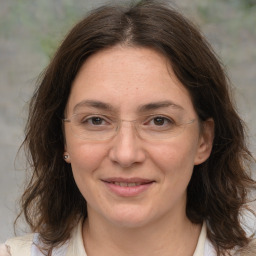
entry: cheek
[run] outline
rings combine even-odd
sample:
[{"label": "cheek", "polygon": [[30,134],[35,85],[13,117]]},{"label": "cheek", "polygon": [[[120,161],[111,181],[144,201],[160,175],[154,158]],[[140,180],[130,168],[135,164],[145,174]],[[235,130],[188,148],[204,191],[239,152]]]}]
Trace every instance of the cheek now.
[{"label": "cheek", "polygon": [[163,143],[157,147],[153,148],[152,149],[150,154],[152,159],[154,163],[161,171],[166,181],[167,181],[174,185],[174,184],[178,185],[180,183],[188,183],[191,177],[193,171],[194,165],[194,160],[196,155],[197,149],[196,144],[190,142],[184,143],[177,139],[177,141],[174,140],[170,143]]},{"label": "cheek", "polygon": [[100,161],[100,160],[106,152],[105,148],[101,143],[84,141],[74,136],[70,128],[70,126],[66,126],[64,131],[66,140],[65,150],[69,155],[69,160],[73,170],[73,172],[81,171],[85,171],[94,169]]},{"label": "cheek", "polygon": [[194,162],[193,164],[195,150],[187,144],[185,145],[179,141],[179,143],[174,142],[160,145],[154,149],[154,154],[152,148],[151,154],[151,158],[154,164],[161,175],[156,177],[159,177],[159,182],[162,186],[159,187],[160,192],[166,200],[162,200],[158,203],[160,204],[159,208],[164,207],[162,208],[170,207],[174,208],[179,206],[180,207],[185,207],[186,201],[186,195],[187,187],[191,178],[193,172]]},{"label": "cheek", "polygon": [[196,154],[196,148],[192,146],[187,146],[180,142],[179,143],[175,143],[163,144],[154,149],[154,153],[151,154],[155,160],[156,161],[161,165],[168,166],[176,166],[174,165],[180,166],[185,164],[186,165],[193,165],[195,156]]},{"label": "cheek", "polygon": [[[77,185],[81,193],[87,202],[93,202],[97,196],[97,191],[95,188],[95,180],[97,180],[97,171],[101,165],[105,158],[106,151],[102,145],[98,145],[94,143],[94,145],[87,143],[80,144],[78,143],[67,143],[67,150],[70,156],[70,161],[74,178]],[[94,191],[93,193],[90,191]]]},{"label": "cheek", "polygon": [[73,143],[75,142],[68,143],[67,141],[67,150],[70,156],[70,160],[74,176],[85,176],[94,172],[102,162],[106,155],[106,150],[104,146],[103,145],[99,145],[96,143]]}]

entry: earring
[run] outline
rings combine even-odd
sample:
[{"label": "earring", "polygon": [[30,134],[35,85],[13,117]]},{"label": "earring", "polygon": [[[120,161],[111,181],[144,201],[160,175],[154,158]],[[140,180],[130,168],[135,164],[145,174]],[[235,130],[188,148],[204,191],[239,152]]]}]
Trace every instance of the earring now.
[{"label": "earring", "polygon": [[69,158],[69,155],[65,155],[63,156],[64,160],[65,160]]}]

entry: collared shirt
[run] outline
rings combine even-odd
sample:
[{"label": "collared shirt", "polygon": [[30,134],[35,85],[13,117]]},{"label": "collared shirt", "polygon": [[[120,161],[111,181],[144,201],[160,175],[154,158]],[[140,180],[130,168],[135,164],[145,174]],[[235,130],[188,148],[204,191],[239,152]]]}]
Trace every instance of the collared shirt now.
[{"label": "collared shirt", "polygon": [[[33,237],[29,236],[21,238],[14,238],[7,241],[6,244],[10,246],[11,250],[11,256],[45,256],[39,249],[36,245],[40,245],[40,240],[38,234],[34,234]],[[74,229],[70,239],[66,243],[59,247],[53,250],[53,256],[87,256],[83,243],[82,230],[82,222],[81,220],[75,229]],[[216,256],[215,250],[209,240],[207,239],[206,224],[204,223],[202,227],[201,231],[195,251],[193,256]]]},{"label": "collared shirt", "polygon": [[[73,233],[69,242],[64,245],[54,252],[54,256],[64,256],[63,251],[64,246],[67,253],[66,256],[87,256],[83,243],[82,232],[82,222],[80,222],[78,226],[74,229]],[[204,223],[202,227],[195,252],[194,252],[193,256],[216,256],[215,250],[207,238],[206,233],[206,224]],[[43,254],[35,254],[31,256],[43,256]],[[36,248],[35,244],[33,248]],[[39,241],[34,241],[37,242]]]}]

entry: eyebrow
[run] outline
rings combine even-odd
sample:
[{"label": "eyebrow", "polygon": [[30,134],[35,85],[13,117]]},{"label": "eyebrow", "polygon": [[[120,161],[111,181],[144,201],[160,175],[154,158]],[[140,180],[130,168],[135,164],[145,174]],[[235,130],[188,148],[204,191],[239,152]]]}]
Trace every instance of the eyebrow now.
[{"label": "eyebrow", "polygon": [[112,111],[114,110],[113,106],[107,103],[101,101],[91,100],[84,100],[80,102],[74,106],[73,110],[74,114],[79,108],[86,107],[90,107],[99,109],[103,110]]},{"label": "eyebrow", "polygon": [[183,110],[185,109],[181,106],[171,101],[161,101],[159,102],[154,102],[139,106],[138,111],[139,112],[145,112],[153,110],[158,110],[156,109],[171,107],[178,110]]},{"label": "eyebrow", "polygon": [[[180,110],[184,110],[185,109],[181,106],[171,101],[161,101],[159,102],[152,102],[144,105],[140,105],[138,108],[138,113],[141,113],[159,109],[162,108],[166,108],[171,107],[174,109]],[[75,105],[73,109],[73,113],[74,113],[79,109],[85,107],[90,107],[102,110],[114,112],[115,109],[111,104],[100,101],[94,100],[83,100]]]}]

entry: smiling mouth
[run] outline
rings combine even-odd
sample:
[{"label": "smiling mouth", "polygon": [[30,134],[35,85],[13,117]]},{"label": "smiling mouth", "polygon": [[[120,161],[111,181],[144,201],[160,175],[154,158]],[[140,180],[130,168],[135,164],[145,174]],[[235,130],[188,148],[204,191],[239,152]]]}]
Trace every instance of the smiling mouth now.
[{"label": "smiling mouth", "polygon": [[154,180],[143,179],[139,178],[132,178],[128,179],[120,178],[108,178],[110,179],[106,179],[102,180],[110,191],[115,194],[122,197],[131,197],[136,196],[148,190],[155,182]]},{"label": "smiling mouth", "polygon": [[131,178],[126,178],[116,177],[112,177],[110,178],[102,179],[103,182],[105,182],[109,183],[123,187],[130,187],[143,185],[147,185],[147,184],[155,182],[154,180],[145,179],[141,178],[135,178],[137,177]]},{"label": "smiling mouth", "polygon": [[153,182],[144,183],[138,182],[135,183],[135,182],[130,183],[126,182],[108,182],[118,186],[125,187],[132,187],[148,184]]}]

